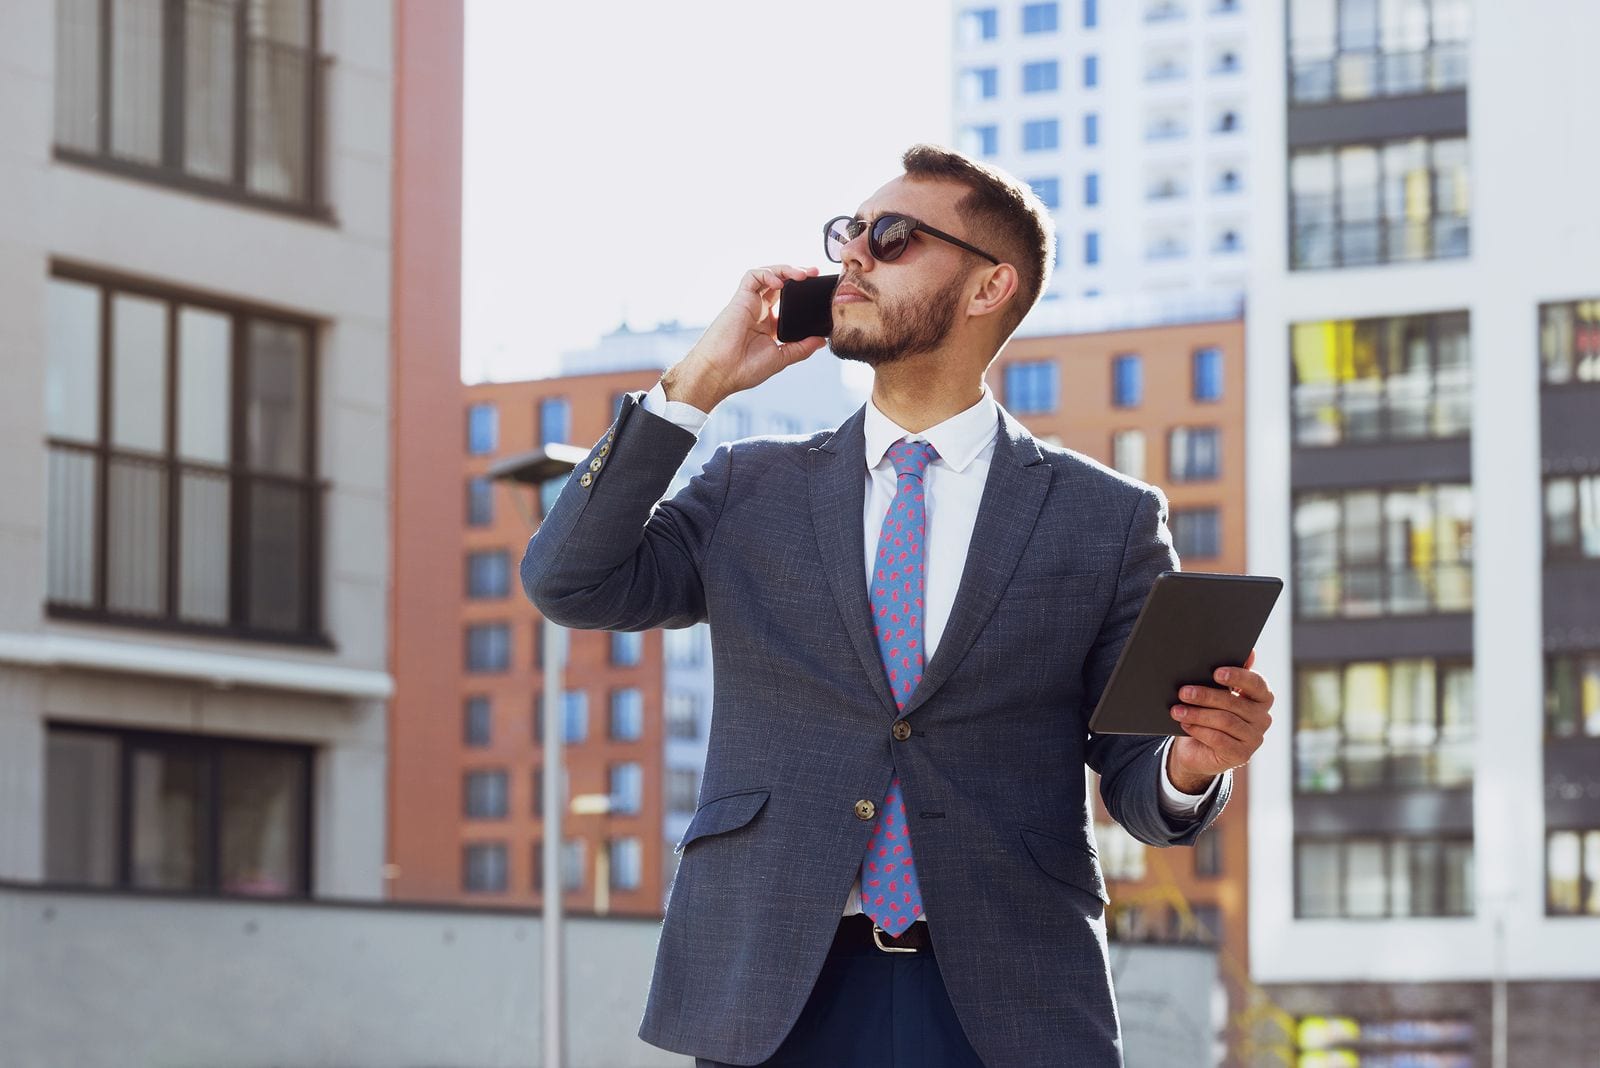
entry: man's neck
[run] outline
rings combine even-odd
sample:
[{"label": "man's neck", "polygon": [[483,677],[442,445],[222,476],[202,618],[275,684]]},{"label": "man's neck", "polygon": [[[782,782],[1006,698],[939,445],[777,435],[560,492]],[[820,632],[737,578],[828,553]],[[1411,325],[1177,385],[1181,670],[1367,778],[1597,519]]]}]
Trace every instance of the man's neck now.
[{"label": "man's neck", "polygon": [[968,368],[951,362],[947,354],[930,353],[925,355],[877,367],[871,396],[874,405],[898,426],[911,433],[920,433],[970,408],[981,400],[983,389],[982,373],[973,376]]}]

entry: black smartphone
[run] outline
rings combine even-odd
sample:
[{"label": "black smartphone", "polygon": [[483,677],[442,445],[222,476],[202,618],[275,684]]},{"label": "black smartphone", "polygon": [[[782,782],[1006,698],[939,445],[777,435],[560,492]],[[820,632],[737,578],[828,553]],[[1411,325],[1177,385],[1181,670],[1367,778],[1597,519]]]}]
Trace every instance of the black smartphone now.
[{"label": "black smartphone", "polygon": [[779,297],[777,335],[779,342],[790,342],[818,336],[827,337],[832,333],[832,297],[840,278],[839,274],[785,281]]}]

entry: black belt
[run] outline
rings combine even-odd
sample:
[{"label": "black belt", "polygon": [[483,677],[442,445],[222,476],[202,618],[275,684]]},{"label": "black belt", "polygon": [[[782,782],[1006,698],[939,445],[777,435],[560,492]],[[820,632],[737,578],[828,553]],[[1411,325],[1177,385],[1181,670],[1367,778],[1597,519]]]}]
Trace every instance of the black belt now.
[{"label": "black belt", "polygon": [[859,951],[863,946],[870,945],[885,953],[907,953],[932,949],[927,923],[923,921],[913,922],[898,938],[880,930],[867,914],[858,914],[841,917],[832,948],[842,951]]}]

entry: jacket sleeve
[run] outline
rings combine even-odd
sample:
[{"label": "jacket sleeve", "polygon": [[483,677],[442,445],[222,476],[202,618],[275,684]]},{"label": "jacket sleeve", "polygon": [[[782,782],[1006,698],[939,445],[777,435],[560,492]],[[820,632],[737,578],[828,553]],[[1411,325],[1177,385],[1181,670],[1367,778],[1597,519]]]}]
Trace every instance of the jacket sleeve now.
[{"label": "jacket sleeve", "polygon": [[576,629],[632,630],[685,627],[707,618],[702,573],[731,478],[730,447],[720,446],[700,474],[670,500],[661,500],[694,444],[696,435],[644,409],[640,394],[629,394],[612,428],[573,472],[539,528],[531,538],[520,567],[524,592],[548,619]]},{"label": "jacket sleeve", "polygon": [[[1152,846],[1190,845],[1221,812],[1231,791],[1232,772],[1225,773],[1214,794],[1193,818],[1176,820],[1162,812],[1159,799],[1164,737],[1090,734],[1087,746],[1087,762],[1100,776],[1100,792],[1109,814],[1134,837]],[[1160,572],[1179,568],[1166,525],[1167,502],[1159,489],[1148,488],[1137,503],[1127,534],[1113,602],[1085,665],[1085,719],[1095,708],[1152,585]]]}]

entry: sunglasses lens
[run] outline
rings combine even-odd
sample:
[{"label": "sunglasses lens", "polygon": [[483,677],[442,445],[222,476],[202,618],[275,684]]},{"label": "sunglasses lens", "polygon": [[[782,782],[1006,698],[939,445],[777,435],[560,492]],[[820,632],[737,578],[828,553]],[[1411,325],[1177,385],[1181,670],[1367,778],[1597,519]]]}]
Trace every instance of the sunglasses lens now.
[{"label": "sunglasses lens", "polygon": [[892,261],[903,253],[914,230],[913,222],[902,216],[890,214],[879,217],[873,224],[870,242],[870,250],[875,258],[882,261]]},{"label": "sunglasses lens", "polygon": [[843,250],[848,243],[861,232],[861,223],[848,217],[841,216],[832,220],[825,226],[824,235],[825,254],[831,262],[842,262]]}]

